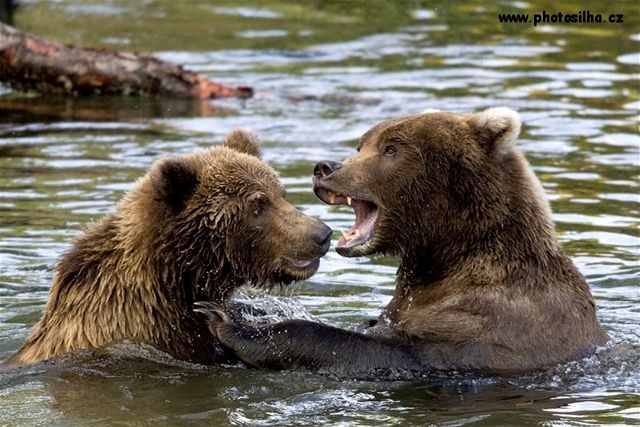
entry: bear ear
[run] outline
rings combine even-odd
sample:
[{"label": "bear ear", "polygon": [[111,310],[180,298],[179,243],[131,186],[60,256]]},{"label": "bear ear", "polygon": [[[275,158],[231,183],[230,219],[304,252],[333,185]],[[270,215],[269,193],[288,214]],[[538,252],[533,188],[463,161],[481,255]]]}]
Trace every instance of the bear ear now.
[{"label": "bear ear", "polygon": [[260,158],[260,143],[257,134],[251,130],[241,128],[232,131],[228,133],[224,140],[223,145],[234,150]]},{"label": "bear ear", "polygon": [[150,176],[155,192],[155,200],[162,201],[166,203],[173,212],[181,210],[184,206],[186,202],[195,190],[198,182],[196,172],[194,166],[187,161],[184,157],[172,156],[161,159],[157,162],[152,169]]},{"label": "bear ear", "polygon": [[508,108],[502,107],[490,108],[480,113],[471,115],[471,126],[475,131],[480,143],[487,151],[491,151],[496,147],[498,147],[513,143],[517,138],[520,132],[521,124],[520,118],[517,112]]}]

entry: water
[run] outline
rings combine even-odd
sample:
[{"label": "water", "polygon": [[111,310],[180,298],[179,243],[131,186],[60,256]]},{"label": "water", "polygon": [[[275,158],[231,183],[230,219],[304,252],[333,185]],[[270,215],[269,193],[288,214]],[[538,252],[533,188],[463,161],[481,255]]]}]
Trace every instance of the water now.
[{"label": "water", "polygon": [[[0,88],[0,360],[16,351],[42,313],[56,260],[85,225],[109,211],[136,178],[163,154],[192,152],[220,141],[226,132],[238,126],[255,128],[264,140],[264,156],[281,174],[289,199],[303,211],[320,218],[339,231],[353,222],[352,210],[321,205],[309,190],[312,165],[319,159],[339,160],[353,153],[357,137],[378,121],[431,108],[463,112],[501,105],[519,110],[525,126],[518,144],[529,159],[550,198],[560,239],[590,284],[599,308],[599,317],[614,342],[599,355],[529,377],[513,379],[460,377],[399,381],[344,381],[310,374],[265,372],[237,367],[202,367],[178,362],[154,350],[123,343],[100,352],[99,356],[75,355],[56,368],[34,367],[22,375],[0,375],[0,424],[35,425],[139,424],[356,425],[445,425],[592,424],[631,425],[640,423],[640,353],[639,140],[638,135],[640,51],[639,6],[634,2],[563,1],[562,12],[624,13],[625,24],[595,25],[499,26],[496,15],[503,12],[542,12],[548,2],[365,2],[207,1],[24,1],[14,17],[17,27],[62,41],[154,52],[164,58],[188,65],[224,83],[250,85],[258,91],[253,99],[210,102],[127,99],[81,100],[25,97]],[[257,303],[289,309],[290,316],[314,318],[343,327],[353,327],[378,314],[392,295],[396,260],[384,257],[344,259],[331,250],[314,278],[271,296],[249,295]]]}]

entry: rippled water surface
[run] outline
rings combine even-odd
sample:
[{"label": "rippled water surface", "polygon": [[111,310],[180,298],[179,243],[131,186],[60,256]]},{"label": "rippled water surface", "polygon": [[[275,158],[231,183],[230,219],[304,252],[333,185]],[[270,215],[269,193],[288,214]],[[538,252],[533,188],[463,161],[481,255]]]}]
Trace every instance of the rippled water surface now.
[{"label": "rippled water surface", "polygon": [[[19,375],[0,375],[0,424],[84,425],[93,423],[246,425],[373,424],[511,425],[534,424],[640,424],[639,132],[640,12],[637,2],[567,1],[434,2],[410,1],[297,2],[293,1],[45,1],[23,0],[14,18],[17,27],[64,42],[152,52],[228,83],[254,86],[257,95],[253,99],[206,102],[132,99],[65,99],[25,96],[0,88],[0,360],[16,350],[42,313],[56,260],[88,223],[109,211],[136,179],[162,154],[192,152],[220,141],[226,132],[238,126],[255,128],[264,140],[264,157],[281,173],[290,200],[306,213],[322,218],[337,232],[353,223],[352,210],[321,205],[309,190],[312,167],[320,159],[339,160],[353,153],[358,136],[379,120],[432,108],[463,112],[501,105],[519,110],[524,124],[519,144],[542,181],[551,202],[560,239],[589,282],[598,304],[600,320],[614,339],[599,355],[530,377],[514,379],[458,377],[402,381],[343,381],[309,374],[256,371],[237,366],[205,368],[177,362],[157,352],[124,343],[105,350],[96,358],[76,358],[49,370],[37,366]],[[344,259],[331,250],[314,278],[276,295],[251,297],[268,306],[286,307],[296,317],[312,317],[347,328],[376,316],[392,296],[396,260],[382,257]],[[498,12],[536,13],[542,11],[623,13],[625,24],[500,25]]]}]

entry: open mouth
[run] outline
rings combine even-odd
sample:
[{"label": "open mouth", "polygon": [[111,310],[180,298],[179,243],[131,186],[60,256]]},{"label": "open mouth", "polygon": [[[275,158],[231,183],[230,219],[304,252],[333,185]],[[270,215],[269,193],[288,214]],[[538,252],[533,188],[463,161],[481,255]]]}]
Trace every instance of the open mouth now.
[{"label": "open mouth", "polygon": [[353,248],[364,244],[369,241],[375,228],[378,218],[378,206],[373,202],[348,196],[338,194],[325,188],[316,187],[315,192],[318,198],[327,204],[336,205],[347,205],[353,207],[356,217],[355,224],[348,230],[342,231],[342,235],[337,242],[337,248]]}]

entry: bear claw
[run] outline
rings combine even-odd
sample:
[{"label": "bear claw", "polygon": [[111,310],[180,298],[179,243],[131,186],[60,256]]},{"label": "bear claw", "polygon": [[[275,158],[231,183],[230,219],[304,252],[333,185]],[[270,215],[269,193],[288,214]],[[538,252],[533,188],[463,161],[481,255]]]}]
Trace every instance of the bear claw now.
[{"label": "bear claw", "polygon": [[204,308],[210,310],[214,310],[219,308],[219,306],[211,302],[207,301],[195,301],[193,305],[195,306]]},{"label": "bear claw", "polygon": [[231,322],[231,319],[227,313],[221,308],[212,303],[208,302],[195,302],[193,305],[197,307],[192,310],[195,312],[201,313],[207,316],[208,321],[219,324],[220,323],[227,323]]}]

